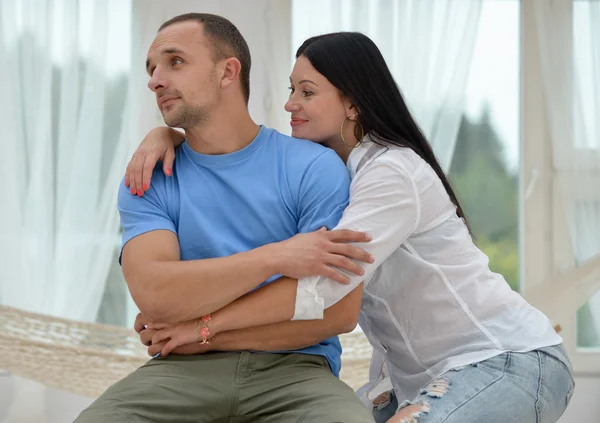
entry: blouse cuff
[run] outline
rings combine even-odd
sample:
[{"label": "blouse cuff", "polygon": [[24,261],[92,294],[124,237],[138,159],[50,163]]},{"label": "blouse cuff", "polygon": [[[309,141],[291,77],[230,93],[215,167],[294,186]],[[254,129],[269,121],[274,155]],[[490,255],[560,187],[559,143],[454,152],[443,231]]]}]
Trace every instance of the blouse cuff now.
[{"label": "blouse cuff", "polygon": [[324,299],[320,297],[317,291],[318,276],[312,276],[314,277],[303,278],[298,280],[295,308],[295,312],[292,320],[318,320],[323,319],[324,311]]}]

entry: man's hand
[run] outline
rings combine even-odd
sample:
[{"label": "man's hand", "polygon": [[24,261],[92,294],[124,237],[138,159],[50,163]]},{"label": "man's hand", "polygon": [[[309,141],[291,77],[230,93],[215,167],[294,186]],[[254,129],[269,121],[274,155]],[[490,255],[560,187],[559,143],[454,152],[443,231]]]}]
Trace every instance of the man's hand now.
[{"label": "man's hand", "polygon": [[347,243],[356,242],[368,242],[372,239],[368,234],[346,229],[328,231],[324,228],[311,233],[299,234],[287,240],[272,245],[275,262],[275,267],[279,274],[297,279],[312,276],[323,276],[331,279],[339,283],[345,284],[349,283],[349,278],[337,269],[342,269],[360,276],[364,274],[363,269],[352,259],[362,262],[371,263],[375,260],[369,253],[362,249]]},{"label": "man's hand", "polygon": [[[171,351],[172,354],[185,355],[194,355],[203,354],[207,352],[212,351],[210,344],[200,344],[196,342],[194,343],[188,344],[180,346]],[[148,348],[148,355],[152,357],[161,352],[168,342],[164,341],[158,344],[150,345]]]},{"label": "man's hand", "polygon": [[134,322],[134,330],[140,335],[143,330],[147,329],[147,325],[152,323],[152,322],[149,318],[145,317],[142,313],[138,313]]},{"label": "man's hand", "polygon": [[148,325],[152,325],[152,321],[141,313],[138,313],[135,320],[134,325],[134,330],[139,334],[141,343],[147,347],[151,345],[152,338],[157,330],[153,329],[148,329]]},{"label": "man's hand", "polygon": [[198,319],[171,325],[169,324],[152,324],[148,325],[148,330],[156,330],[152,338],[151,343],[153,346],[167,342],[161,351],[161,356],[166,357],[177,348],[189,344],[199,342],[199,337],[197,329]]},{"label": "man's hand", "polygon": [[[134,328],[140,336],[140,340],[142,344],[148,347],[148,353],[151,357],[161,352],[161,356],[165,356],[171,353],[184,355],[197,354],[202,354],[211,350],[209,344],[202,345],[196,342],[195,333],[191,343],[182,344],[185,339],[181,339],[177,333],[181,332],[181,336],[191,336],[189,331],[193,331],[191,327],[194,321],[174,325],[168,324],[154,323],[139,312],[134,323]],[[166,347],[172,339],[167,335],[174,334],[174,338],[180,341],[174,341],[167,349]],[[152,342],[155,337],[158,342]]]}]

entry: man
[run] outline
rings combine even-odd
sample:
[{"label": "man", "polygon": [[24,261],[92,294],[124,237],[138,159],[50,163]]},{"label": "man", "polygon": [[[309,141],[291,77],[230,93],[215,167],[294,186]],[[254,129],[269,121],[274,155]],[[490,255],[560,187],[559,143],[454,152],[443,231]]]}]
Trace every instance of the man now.
[{"label": "man", "polygon": [[[269,245],[300,233],[335,227],[348,200],[349,178],[345,167],[335,153],[311,142],[291,139],[253,122],[248,112],[250,57],[246,42],[235,27],[224,18],[206,14],[186,14],[164,23],[148,52],[147,69],[151,78],[149,83],[167,125],[185,129],[187,141],[178,149],[172,178],[155,171],[149,190],[133,195],[123,186],[119,194],[119,207],[123,229],[122,267],[133,299],[149,321],[174,323],[195,319],[220,309],[282,272],[275,266],[265,266],[264,257],[275,253]],[[179,354],[153,360],[113,386],[77,418],[77,423],[106,422],[372,422],[372,417],[350,388],[333,375],[339,373],[341,348],[336,335],[356,325],[358,306],[353,313],[343,313],[345,301],[360,301],[360,291],[328,309],[324,320],[286,322],[246,333],[246,347],[221,346],[220,350],[289,350],[285,353],[217,352],[199,355],[203,345],[187,345]],[[350,234],[345,241],[365,241],[361,234]],[[213,341],[227,344],[227,335]],[[306,341],[315,338],[316,346]],[[259,348],[269,342],[271,348]]]}]

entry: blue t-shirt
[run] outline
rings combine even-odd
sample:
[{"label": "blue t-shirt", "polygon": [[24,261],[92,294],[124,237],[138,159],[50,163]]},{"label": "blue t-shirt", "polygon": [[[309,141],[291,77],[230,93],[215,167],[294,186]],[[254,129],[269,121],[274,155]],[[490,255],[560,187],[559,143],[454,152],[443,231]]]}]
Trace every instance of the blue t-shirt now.
[{"label": "blue t-shirt", "polygon": [[[324,226],[331,230],[337,225],[348,202],[350,180],[346,167],[334,151],[312,142],[288,137],[263,126],[251,144],[239,151],[222,155],[204,155],[196,152],[185,142],[177,149],[172,177],[166,177],[159,165],[154,170],[150,189],[141,197],[133,196],[122,183],[119,192],[118,204],[123,230],[122,246],[138,235],[155,230],[170,230],[178,236],[182,260],[204,259],[222,257],[253,249],[266,244],[285,240],[299,233],[315,231]],[[334,374],[338,377],[341,366],[341,347],[338,337],[332,337],[318,344],[295,352],[322,355],[326,357]]]}]

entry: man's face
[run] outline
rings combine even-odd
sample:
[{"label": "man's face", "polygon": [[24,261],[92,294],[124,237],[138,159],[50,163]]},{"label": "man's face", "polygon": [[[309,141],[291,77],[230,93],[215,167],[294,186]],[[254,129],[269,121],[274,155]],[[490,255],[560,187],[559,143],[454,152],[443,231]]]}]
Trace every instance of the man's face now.
[{"label": "man's face", "polygon": [[203,32],[202,24],[193,21],[177,23],[167,27],[160,31],[149,49],[147,57],[147,70],[151,78],[148,84],[149,88],[155,93],[158,106],[167,125],[187,129],[194,127],[207,120],[219,99],[219,82],[210,44]]}]

